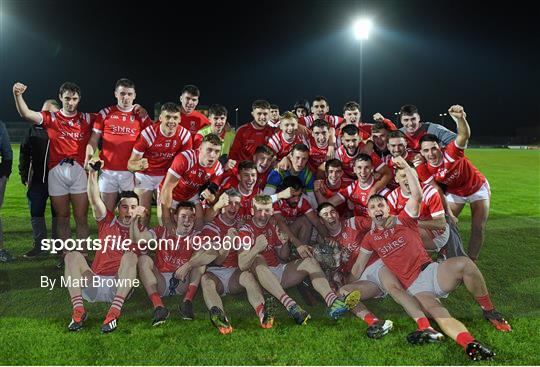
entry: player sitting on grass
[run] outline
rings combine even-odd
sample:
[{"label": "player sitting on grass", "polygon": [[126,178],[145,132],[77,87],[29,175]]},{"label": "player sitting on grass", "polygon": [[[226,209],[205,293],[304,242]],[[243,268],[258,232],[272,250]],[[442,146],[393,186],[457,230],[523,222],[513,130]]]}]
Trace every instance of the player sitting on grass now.
[{"label": "player sitting on grass", "polygon": [[[402,157],[398,157],[393,160],[397,168],[405,170],[411,194],[403,211],[396,217],[390,215],[390,209],[384,197],[373,195],[368,202],[368,212],[375,226],[363,239],[359,256],[351,272],[355,278],[362,274],[373,252],[377,253],[387,268],[396,275],[404,289],[419,302],[423,310],[434,318],[443,331],[460,345],[472,360],[489,359],[495,355],[490,349],[474,339],[462,323],[450,315],[440,302],[438,298],[445,297],[462,282],[474,297],[482,309],[485,317],[500,331],[511,331],[511,327],[500,313],[496,311],[491,302],[483,276],[475,264],[467,256],[455,257],[439,263],[432,262],[425,249],[419,234],[417,221],[422,201],[422,190],[415,174]],[[431,339],[422,329],[408,335],[408,340],[412,343],[422,343]]]},{"label": "player sitting on grass", "polygon": [[[87,313],[83,305],[83,298],[89,302],[108,302],[112,304],[101,327],[101,332],[108,333],[116,329],[123,304],[137,278],[137,255],[132,251],[125,251],[116,245],[129,239],[129,224],[138,205],[138,196],[133,192],[123,192],[119,194],[119,200],[116,207],[117,216],[108,210],[100,196],[97,178],[101,160],[96,165],[92,162],[93,167],[88,174],[88,198],[93,211],[93,215],[98,225],[98,235],[103,248],[97,251],[91,269],[88,265],[83,255],[77,251],[68,252],[65,257],[65,277],[69,282],[68,288],[73,308],[72,319],[68,327],[69,331],[79,331],[87,317]],[[107,287],[107,280],[120,279],[119,286]],[[80,284],[74,280],[82,280]],[[82,283],[89,286],[81,287]],[[113,239],[115,244],[110,246]]]},{"label": "player sitting on grass", "polygon": [[[162,323],[169,317],[169,310],[163,305],[161,297],[177,294],[183,294],[184,298],[179,307],[180,314],[184,320],[193,320],[195,316],[193,312],[192,300],[196,294],[204,268],[200,266],[192,268],[187,276],[180,277],[181,267],[189,261],[195,252],[191,244],[192,238],[198,234],[193,229],[195,221],[195,204],[185,201],[178,204],[176,229],[173,234],[164,226],[158,226],[153,229],[140,231],[135,224],[130,225],[132,240],[137,241],[145,241],[156,240],[158,245],[154,261],[149,255],[142,255],[138,261],[139,276],[154,307],[153,327]],[[144,211],[141,206],[135,214],[140,221],[143,215]]]},{"label": "player sitting on grass", "polygon": [[240,269],[245,270],[250,269],[256,275],[259,282],[266,290],[282,303],[298,324],[305,324],[311,316],[299,306],[283,290],[299,285],[308,275],[310,277],[313,287],[323,298],[329,308],[329,316],[335,319],[356,306],[360,297],[360,292],[354,291],[342,300],[333,292],[320,266],[312,256],[287,263],[282,263],[289,258],[289,247],[283,244],[278,235],[276,225],[270,220],[273,214],[272,201],[268,195],[259,195],[254,197],[252,211],[253,219],[240,228],[238,236],[245,242],[248,237],[251,245],[249,250],[244,249],[239,252],[238,259]]}]

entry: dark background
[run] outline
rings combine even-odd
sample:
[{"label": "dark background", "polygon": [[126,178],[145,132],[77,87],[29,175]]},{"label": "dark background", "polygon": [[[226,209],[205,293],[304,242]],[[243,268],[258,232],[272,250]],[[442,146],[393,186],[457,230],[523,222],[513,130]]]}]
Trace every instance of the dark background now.
[{"label": "dark background", "polygon": [[[341,114],[342,105],[349,100],[358,100],[359,80],[359,43],[352,34],[352,24],[359,15],[369,16],[376,26],[363,46],[363,121],[371,122],[372,113],[379,112],[392,119],[401,105],[410,103],[418,106],[424,121],[440,122],[439,114],[456,102],[465,106],[474,136],[513,136],[519,127],[538,126],[540,121],[540,63],[538,15],[526,2],[472,4],[464,1],[364,1],[254,2],[242,5],[231,2],[190,4],[186,2],[133,2],[0,0],[1,10],[0,41],[0,120],[11,121],[20,119],[13,104],[11,86],[17,80],[30,86],[25,96],[31,108],[38,109],[45,98],[56,98],[59,85],[66,80],[78,82],[84,95],[79,110],[92,112],[114,103],[113,90],[115,81],[123,76],[133,79],[137,86],[137,101],[151,111],[155,102],[177,101],[183,84],[196,84],[201,90],[201,106],[219,102],[229,109],[229,120],[234,123],[234,108],[239,107],[239,124],[248,122],[251,101],[260,97],[279,105],[281,109],[291,108],[297,99],[324,95],[329,99],[332,113]],[[447,116],[446,126],[453,126]]]}]

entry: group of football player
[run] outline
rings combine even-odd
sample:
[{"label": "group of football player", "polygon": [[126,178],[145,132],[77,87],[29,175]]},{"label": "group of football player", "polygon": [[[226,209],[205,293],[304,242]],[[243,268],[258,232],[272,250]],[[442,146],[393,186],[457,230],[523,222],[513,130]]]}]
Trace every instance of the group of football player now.
[{"label": "group of football player", "polygon": [[[163,103],[158,119],[154,122],[142,106],[135,104],[136,92],[134,82],[120,78],[113,89],[117,103],[94,114],[77,111],[82,95],[78,85],[67,81],[59,89],[60,109],[50,108],[39,112],[29,109],[23,97],[27,87],[19,82],[12,86],[16,107],[23,118],[45,129],[50,140],[48,190],[58,223],[58,238],[70,239],[70,218],[72,209],[78,238],[88,238],[87,211],[90,203],[100,239],[112,236],[133,241],[129,251],[112,247],[96,252],[90,267],[84,250],[63,253],[66,279],[140,279],[153,306],[152,326],[164,323],[170,314],[161,297],[183,295],[178,311],[184,320],[194,320],[193,300],[200,288],[213,325],[224,335],[234,331],[221,302],[224,295],[244,292],[263,329],[274,327],[273,303],[280,303],[300,326],[312,317],[286,291],[297,286],[308,303],[324,302],[332,319],[349,312],[366,322],[368,338],[381,338],[393,329],[392,321],[377,317],[361,302],[390,295],[419,326],[406,337],[411,344],[441,341],[444,333],[458,343],[472,360],[489,359],[495,355],[490,348],[476,340],[461,322],[452,317],[441,301],[462,282],[483,311],[483,316],[502,332],[512,331],[510,325],[492,304],[484,279],[476,263],[483,243],[490,202],[489,183],[464,154],[471,133],[463,106],[453,105],[447,111],[457,125],[457,134],[438,124],[423,122],[415,105],[404,105],[399,112],[401,128],[377,112],[373,117],[374,123],[362,123],[359,103],[347,101],[340,116],[331,115],[328,101],[321,96],[297,102],[292,109],[281,114],[278,107],[260,99],[252,102],[252,121],[234,130],[227,120],[228,112],[223,105],[210,105],[207,116],[196,110],[200,95],[198,88],[188,84],[181,90],[180,103]],[[116,330],[123,305],[133,290],[128,281],[112,287],[72,282],[68,288],[73,308],[69,331],[80,331],[88,315],[82,300],[112,304],[100,329],[105,332]],[[471,234],[467,253],[463,250],[456,224],[462,208],[469,202],[471,210]],[[169,239],[179,245],[150,251],[141,250],[140,243]],[[155,201],[158,225],[151,227],[151,212]],[[442,333],[432,327],[428,317],[436,321]],[[240,249],[234,243],[248,244]]]}]

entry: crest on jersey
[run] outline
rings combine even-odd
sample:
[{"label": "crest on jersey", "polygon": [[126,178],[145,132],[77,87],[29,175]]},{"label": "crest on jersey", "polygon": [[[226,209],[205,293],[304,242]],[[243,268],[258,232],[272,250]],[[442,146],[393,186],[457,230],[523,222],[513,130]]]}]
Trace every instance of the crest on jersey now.
[{"label": "crest on jersey", "polygon": [[348,235],[345,231],[342,235],[343,239],[347,239],[348,237]]},{"label": "crest on jersey", "polygon": [[133,115],[131,116],[130,117],[130,122],[134,122],[135,120],[135,116]]},{"label": "crest on jersey", "polygon": [[190,123],[191,128],[194,128],[196,125],[196,121],[195,120],[191,120]]}]

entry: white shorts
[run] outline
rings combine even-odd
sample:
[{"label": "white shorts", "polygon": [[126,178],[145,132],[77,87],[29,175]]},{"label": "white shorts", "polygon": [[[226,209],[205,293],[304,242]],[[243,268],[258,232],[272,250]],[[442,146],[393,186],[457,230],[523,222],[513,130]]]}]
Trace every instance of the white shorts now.
[{"label": "white shorts", "polygon": [[437,277],[439,263],[434,262],[429,265],[421,272],[416,280],[411,284],[407,290],[408,293],[413,296],[418,293],[423,292],[428,292],[434,294],[438,298],[447,298],[449,294],[445,292],[440,288]]},{"label": "white shorts", "polygon": [[150,190],[153,191],[158,189],[161,182],[162,181],[164,176],[153,176],[147,175],[139,172],[135,172],[135,188],[138,189]]},{"label": "white shorts", "polygon": [[98,275],[94,274],[93,277],[97,277],[100,281],[100,287],[93,287],[93,279],[88,277],[88,287],[82,289],[82,297],[87,301],[91,303],[98,302],[105,302],[112,303],[116,294],[117,289],[116,286],[110,287],[105,286],[103,280],[115,279],[117,276],[108,276]]},{"label": "white shorts", "polygon": [[117,193],[123,191],[133,191],[134,187],[134,174],[129,171],[123,171],[103,170],[99,178],[99,188],[100,192],[105,193]]},{"label": "white shorts", "polygon": [[87,176],[86,172],[81,165],[74,161],[74,166],[68,163],[58,164],[49,171],[48,180],[48,190],[50,196],[61,196],[69,194],[79,194],[87,192]]},{"label": "white shorts", "polygon": [[387,293],[382,284],[379,277],[379,271],[385,266],[382,260],[379,259],[373,263],[366,268],[364,270],[358,281],[368,281],[375,284],[381,291],[382,295],[375,298],[379,298],[386,297]]},{"label": "white shorts", "polygon": [[489,183],[486,179],[484,184],[474,193],[468,196],[464,197],[448,193],[446,195],[446,201],[454,203],[470,203],[481,200],[490,200],[491,193]]},{"label": "white shorts", "polygon": [[[166,272],[160,274],[164,277],[165,283],[165,287],[160,297],[164,297],[169,296],[169,288],[170,280],[175,272]],[[186,282],[179,281],[179,283],[176,289],[176,293],[179,294],[184,294],[188,288],[189,280],[184,281]]]},{"label": "white shorts", "polygon": [[269,266],[269,268],[273,274],[274,274],[280,283],[281,283],[284,271],[285,271],[287,264],[280,263],[280,264],[274,267]]},{"label": "white shorts", "polygon": [[450,229],[448,223],[446,223],[444,232],[441,234],[437,235],[433,237],[433,242],[437,249],[437,251],[439,250],[446,245],[450,236]]},{"label": "white shorts", "polygon": [[206,271],[214,275],[219,279],[222,284],[223,288],[223,293],[220,295],[224,295],[229,293],[230,292],[229,287],[229,283],[232,276],[238,269],[239,268],[217,267],[207,267]]}]

